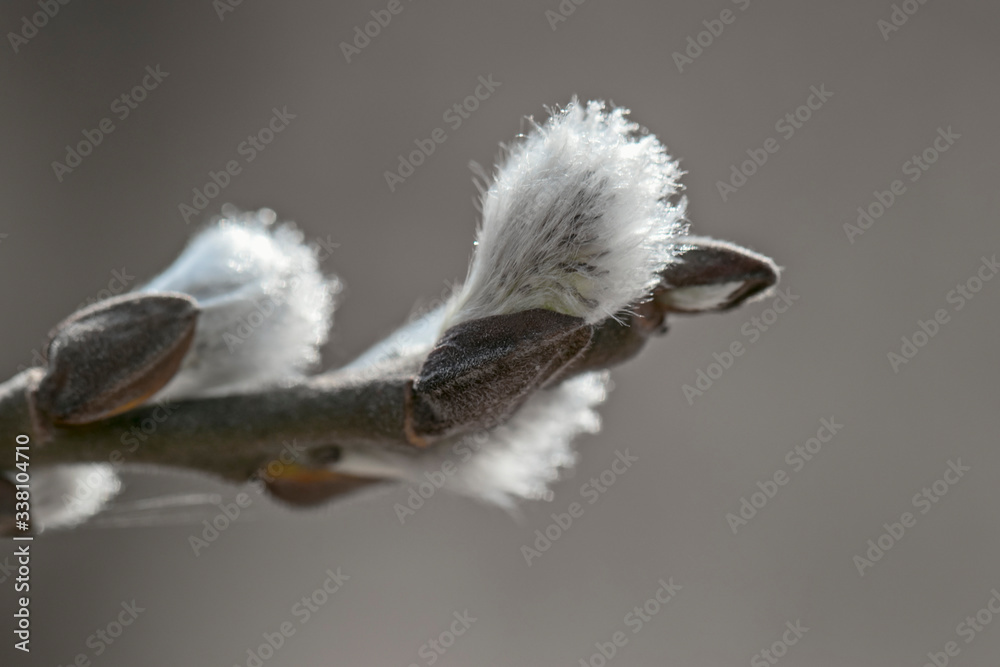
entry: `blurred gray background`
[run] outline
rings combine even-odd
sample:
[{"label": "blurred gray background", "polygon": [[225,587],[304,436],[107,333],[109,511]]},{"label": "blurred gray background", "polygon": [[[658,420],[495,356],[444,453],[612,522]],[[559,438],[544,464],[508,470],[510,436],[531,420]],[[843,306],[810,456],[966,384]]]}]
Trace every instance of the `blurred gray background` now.
[{"label": "blurred gray background", "polygon": [[[2,52],[0,267],[4,378],[30,363],[50,327],[124,271],[138,284],[169,264],[194,230],[228,201],[245,208],[270,206],[314,239],[340,244],[322,267],[346,282],[325,363],[342,365],[464,274],[476,221],[469,161],[488,165],[530,116],[577,94],[625,105],[682,160],[694,231],[751,246],[784,265],[783,285],[799,298],[763,332],[750,318],[768,317],[769,300],[729,314],[672,321],[670,334],[616,372],[600,435],[579,439],[579,467],[556,487],[555,500],[524,505],[522,518],[438,493],[402,525],[392,507],[407,499],[407,486],[317,511],[293,512],[259,501],[197,557],[188,543],[201,521],[156,528],[79,530],[36,539],[33,578],[34,651],[14,654],[5,608],[3,664],[69,665],[81,654],[94,665],[247,665],[266,634],[291,621],[296,630],[264,665],[602,665],[616,631],[625,638],[609,665],[924,665],[987,665],[1000,660],[1000,626],[987,605],[1000,583],[1000,471],[995,348],[1000,280],[986,281],[971,300],[954,296],[1000,248],[997,220],[997,7],[981,2],[892,2],[620,1],[557,2],[400,2],[401,11],[348,63],[342,49],[387,1],[110,3],[75,1],[62,6],[27,42],[7,36]],[[529,567],[521,551],[581,494],[580,487],[626,449],[639,460]],[[242,160],[243,171],[188,225],[177,208],[231,159]],[[393,193],[383,174],[440,126],[449,138]],[[107,116],[116,128],[60,182],[51,165]],[[276,106],[296,117],[250,164],[238,152],[239,143],[265,126]],[[780,149],[725,201],[717,186],[771,136]],[[789,481],[735,534],[726,518],[780,470]],[[337,567],[351,579],[304,623],[291,610]],[[136,498],[171,490],[237,490],[187,478],[129,477]],[[888,359],[940,308],[950,318],[897,373]],[[906,189],[866,231],[849,239],[845,228],[898,178]],[[861,577],[856,561],[905,511],[916,521]],[[442,118],[489,74],[501,86],[456,129]],[[747,350],[690,404],[683,391],[737,340]],[[169,73],[124,120],[110,104],[142,81],[147,65]],[[145,611],[109,646],[87,640],[132,600]],[[844,427],[804,466],[785,455],[815,436],[825,417]],[[637,632],[634,614],[669,579],[683,588]],[[780,120],[807,102],[812,85],[833,95],[791,134]],[[4,33],[20,33],[39,4],[12,0],[1,9]],[[932,503],[918,495],[944,477],[949,460],[969,469]],[[465,611],[477,620],[442,653],[429,647]],[[925,172],[910,164],[949,129],[958,136]],[[5,606],[13,596],[11,576],[0,571]]]}]

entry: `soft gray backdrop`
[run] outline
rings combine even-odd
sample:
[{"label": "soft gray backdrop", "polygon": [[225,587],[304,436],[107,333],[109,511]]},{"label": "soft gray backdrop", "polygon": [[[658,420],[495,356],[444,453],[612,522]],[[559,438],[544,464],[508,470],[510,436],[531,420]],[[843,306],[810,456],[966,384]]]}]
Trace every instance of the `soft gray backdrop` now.
[{"label": "soft gray backdrop", "polygon": [[[247,653],[288,620],[297,629],[266,665],[600,665],[617,630],[628,640],[609,662],[618,665],[763,665],[774,643],[782,665],[924,665],[930,652],[955,665],[993,665],[1000,656],[1000,623],[962,627],[1000,590],[1000,471],[995,348],[1000,280],[988,281],[960,310],[947,296],[1000,250],[997,222],[997,7],[974,1],[899,4],[900,29],[886,33],[892,2],[674,2],[589,0],[557,23],[558,2],[410,2],[348,63],[340,45],[388,4],[382,0],[329,3],[244,1],[219,15],[224,0],[134,4],[73,0],[14,51],[9,34],[2,47],[0,266],[4,378],[29,362],[49,327],[124,271],[138,284],[171,262],[195,228],[228,201],[244,207],[271,206],[313,238],[340,244],[322,267],[346,281],[326,362],[342,364],[465,274],[476,218],[468,162],[489,163],[528,116],[576,95],[624,104],[683,161],[694,229],[766,252],[786,268],[783,283],[799,299],[754,341],[751,334],[770,301],[729,314],[678,321],[637,360],[616,371],[601,435],[580,439],[581,465],[556,490],[554,502],[526,505],[521,521],[466,500],[437,494],[401,526],[392,506],[407,499],[407,487],[315,512],[293,513],[259,502],[196,558],[187,540],[203,516],[186,525],[126,530],[82,530],[36,539],[33,578],[34,649],[29,658],[12,650],[5,606],[3,664],[64,665],[81,653],[96,665],[247,665]],[[189,226],[177,208],[238,153],[239,142],[265,126],[276,106],[296,117]],[[580,494],[580,487],[626,449],[639,460],[529,567],[520,551]],[[393,193],[384,172],[439,126],[449,138]],[[50,164],[107,116],[116,129],[60,183]],[[716,185],[771,136],[780,148],[725,202]],[[779,470],[790,479],[735,535],[726,518]],[[907,510],[916,521],[862,577],[854,560]],[[351,578],[303,625],[291,609],[338,567]],[[682,391],[736,340],[747,350],[691,405]],[[906,190],[868,230],[850,240],[844,228],[898,178]],[[887,357],[940,309],[950,318],[897,373]],[[145,610],[101,656],[87,638],[133,600]],[[441,116],[489,75],[502,85],[455,130]],[[123,120],[110,105],[158,65],[168,76]],[[800,471],[784,457],[815,435],[825,417],[844,426]],[[683,588],[638,631],[626,616],[671,578]],[[790,137],[775,123],[807,101],[812,85],[834,94]],[[914,182],[904,164],[933,145],[939,129],[961,136]],[[130,494],[219,487],[198,480],[132,477]],[[722,32],[679,72],[674,56],[728,8]],[[477,620],[442,655],[421,649],[465,610]],[[912,498],[945,474],[949,460],[970,468],[936,503]],[[23,30],[22,17],[41,11],[34,1],[14,0],[3,5],[3,32]],[[5,605],[12,596],[12,578],[0,572]],[[809,628],[799,640],[785,622]]]}]

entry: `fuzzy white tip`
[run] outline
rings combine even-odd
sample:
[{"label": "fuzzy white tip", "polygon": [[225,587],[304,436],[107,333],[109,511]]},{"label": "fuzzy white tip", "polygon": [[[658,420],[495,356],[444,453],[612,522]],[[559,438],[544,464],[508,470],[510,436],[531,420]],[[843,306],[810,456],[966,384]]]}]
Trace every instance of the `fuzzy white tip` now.
[{"label": "fuzzy white tip", "polygon": [[550,485],[559,478],[561,470],[575,464],[572,440],[582,433],[597,433],[601,423],[596,408],[606,399],[608,372],[596,372],[581,375],[550,389],[538,391],[505,423],[492,429],[439,443],[431,450],[410,455],[386,450],[347,451],[333,467],[336,471],[363,476],[387,477],[417,483],[444,478],[443,487],[453,492],[511,509],[517,499],[551,499]]},{"label": "fuzzy white tip", "polygon": [[669,203],[679,191],[680,168],[653,134],[640,135],[638,124],[626,120],[627,109],[606,109],[604,102],[592,101],[584,105],[575,99],[564,110],[556,112],[544,126],[535,126],[525,139],[510,149],[482,198],[482,222],[477,234],[476,250],[465,284],[450,304],[444,326],[449,327],[466,320],[542,307],[596,323],[619,312],[651,292],[659,280],[658,273],[676,256],[675,237],[686,232],[684,199]]},{"label": "fuzzy white tip", "polygon": [[112,466],[107,464],[83,464],[42,468],[32,474],[32,519],[41,530],[69,528],[84,522],[102,510],[120,491],[121,483]]},{"label": "fuzzy white tip", "polygon": [[319,360],[319,349],[328,337],[339,281],[322,276],[316,251],[305,244],[302,233],[289,224],[274,225],[276,215],[269,209],[242,213],[226,206],[223,217],[196,236],[182,254],[167,270],[142,287],[141,291],[177,291],[194,296],[201,309],[194,340],[179,372],[158,396],[168,398],[235,392],[294,379]]}]

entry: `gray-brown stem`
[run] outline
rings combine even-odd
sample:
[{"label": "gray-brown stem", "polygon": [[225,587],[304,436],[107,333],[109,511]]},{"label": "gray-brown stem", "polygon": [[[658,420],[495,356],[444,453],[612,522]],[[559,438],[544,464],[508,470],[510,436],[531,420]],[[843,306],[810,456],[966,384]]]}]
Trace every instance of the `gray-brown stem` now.
[{"label": "gray-brown stem", "polygon": [[[406,390],[423,361],[423,355],[356,371],[336,371],[311,377],[295,385],[262,389],[252,393],[190,399],[167,403],[149,403],[126,413],[86,425],[65,426],[47,425],[42,432],[33,424],[27,390],[42,374],[41,369],[28,369],[0,385],[0,470],[12,470],[15,460],[14,439],[20,433],[31,438],[31,465],[80,463],[147,464],[177,467],[213,474],[240,483],[295,443],[294,451],[306,451],[304,464],[317,463],[311,456],[320,455],[331,447],[412,447],[405,428]],[[610,366],[635,355],[652,329],[627,315],[624,323],[609,320],[597,328],[593,343],[569,374]]]}]

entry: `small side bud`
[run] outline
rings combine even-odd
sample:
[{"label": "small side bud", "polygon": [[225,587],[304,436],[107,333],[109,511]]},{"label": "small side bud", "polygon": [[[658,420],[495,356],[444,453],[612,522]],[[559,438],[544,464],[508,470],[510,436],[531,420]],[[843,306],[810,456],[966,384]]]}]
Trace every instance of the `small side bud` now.
[{"label": "small side bud", "polygon": [[324,468],[305,468],[297,466],[287,466],[280,475],[272,477],[266,475],[266,469],[260,475],[266,478],[265,485],[271,496],[293,506],[304,507],[320,505],[337,496],[351,493],[374,484],[383,483],[385,479],[362,477],[338,472]]},{"label": "small side bud", "polygon": [[634,357],[652,335],[665,333],[667,313],[693,314],[726,311],[762,295],[778,281],[780,271],[771,259],[731,243],[704,238],[686,237],[677,241],[686,251],[660,273],[661,282],[646,299],[633,305],[627,311],[596,325],[591,346],[561,375],[565,378],[584,372],[612,367]]},{"label": "small side bud", "polygon": [[176,373],[193,339],[199,310],[195,300],[187,295],[174,293],[137,293],[106,300],[77,312],[57,326],[51,334],[48,357],[50,366],[34,392],[34,407],[54,423],[72,425],[89,423],[120,413],[139,405],[163,387]]},{"label": "small side bud", "polygon": [[661,274],[662,283],[654,292],[654,302],[661,309],[668,312],[691,313],[730,310],[761,294],[778,282],[780,270],[770,258],[734,244],[707,238],[689,237],[677,240],[688,248],[677,261],[667,266]]}]

